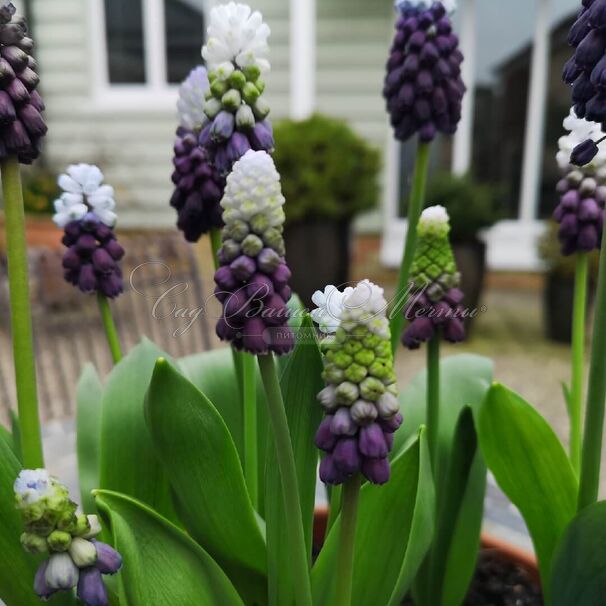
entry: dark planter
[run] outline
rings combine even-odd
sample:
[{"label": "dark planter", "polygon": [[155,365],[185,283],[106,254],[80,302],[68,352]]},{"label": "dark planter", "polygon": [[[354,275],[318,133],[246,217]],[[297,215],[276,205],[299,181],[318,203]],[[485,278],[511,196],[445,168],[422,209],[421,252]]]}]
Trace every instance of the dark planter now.
[{"label": "dark planter", "polygon": [[[465,295],[463,302],[464,308],[470,312],[476,310],[476,318],[479,313],[480,302],[483,289],[486,271],[486,244],[479,240],[473,240],[464,242],[453,242],[453,251],[461,277],[461,288]],[[466,321],[466,326],[469,331],[471,329],[475,318],[469,317]]]},{"label": "dark planter", "polygon": [[552,340],[557,342],[570,344],[572,336],[572,316],[574,293],[574,276],[564,276],[554,273],[550,273],[546,275],[544,293],[544,308],[545,328],[547,337]]},{"label": "dark planter", "polygon": [[306,307],[311,307],[311,298],[315,290],[322,289],[328,284],[341,285],[348,281],[351,243],[350,238],[351,221],[306,220],[287,227],[285,231],[285,238],[288,263],[293,273],[290,283],[293,291],[297,293]]}]

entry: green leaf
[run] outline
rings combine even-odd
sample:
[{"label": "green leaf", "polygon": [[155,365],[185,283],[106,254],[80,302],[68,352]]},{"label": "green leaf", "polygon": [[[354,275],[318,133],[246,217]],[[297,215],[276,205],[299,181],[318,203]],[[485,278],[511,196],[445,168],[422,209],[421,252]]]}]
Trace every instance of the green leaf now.
[{"label": "green leaf", "polygon": [[15,410],[11,409],[10,413],[11,421],[11,430],[13,442],[14,445],[13,450],[18,460],[22,462],[23,458],[22,456],[21,437],[20,424],[18,415]]},{"label": "green leaf", "polygon": [[[486,469],[480,452],[474,459],[467,478],[459,474],[465,488],[461,498],[462,486],[450,486],[451,493],[458,491],[461,501],[458,506],[459,514],[455,521],[456,525],[449,539],[437,536],[437,540],[448,546],[448,553],[438,555],[444,565],[439,566],[445,576],[440,580],[436,580],[444,604],[458,604],[466,594],[475,568],[482,524],[486,478]],[[477,415],[492,380],[493,365],[490,359],[476,355],[464,354],[441,359],[440,368],[440,418],[439,437],[440,477],[436,488],[440,501],[447,490],[446,486],[450,475],[449,468],[451,459],[461,445],[457,439],[457,427],[463,410],[469,408]],[[426,400],[427,372],[423,371],[417,375],[401,395],[404,424],[395,435],[394,453],[400,452],[402,446],[421,425],[426,423]],[[415,590],[427,590],[429,582],[425,566]],[[445,527],[438,521],[438,529]]]},{"label": "green leaf", "polygon": [[569,386],[566,382],[562,381],[561,383],[562,391],[564,398],[566,406],[567,411],[570,419],[572,407],[572,397],[571,390]]},{"label": "green leaf", "polygon": [[551,593],[553,606],[595,606],[603,603],[606,592],[606,502],[598,502],[584,509],[575,517],[566,530],[555,552],[551,577]]},{"label": "green leaf", "polygon": [[[425,431],[422,427],[418,437],[413,438],[392,463],[392,477],[385,486],[362,485],[360,499],[355,544],[353,583],[353,606],[384,604],[390,606],[399,606],[410,587],[431,543],[435,502]],[[333,603],[334,584],[340,525],[340,515],[333,526],[312,572],[314,602],[316,606]]]},{"label": "green leaf", "polygon": [[555,548],[566,527],[575,514],[578,489],[578,483],[568,457],[554,432],[544,419],[519,395],[499,384],[495,384],[489,391],[479,414],[478,432],[481,448],[487,463],[502,490],[519,509],[527,525],[533,541],[544,586],[548,587],[552,560]]},{"label": "green leaf", "polygon": [[156,360],[166,355],[147,339],[143,339],[130,353],[116,365],[109,376],[103,395],[100,450],[100,487],[128,495],[147,504],[164,516],[174,521],[178,520],[173,508],[168,477],[157,459],[144,417],[144,401]]},{"label": "green leaf", "polygon": [[18,458],[18,454],[13,436],[11,432],[6,429],[3,425],[0,425],[0,441],[4,442],[9,449],[16,458]]},{"label": "green leaf", "polygon": [[156,450],[168,473],[179,504],[179,511],[184,524],[195,540],[207,550],[233,580],[247,603],[266,603],[266,546],[247,492],[241,466],[234,443],[221,416],[207,397],[165,360],[159,360],[154,371],[147,398],[147,417]]},{"label": "green leaf", "polygon": [[197,544],[177,527],[144,504],[123,495],[109,491],[101,490],[95,492],[98,507],[113,536],[113,544],[123,557],[124,565],[118,576],[120,583],[123,606],[151,605],[156,606],[171,606],[190,604],[231,606],[243,604],[232,584],[216,562]]},{"label": "green leaf", "polygon": [[[321,376],[323,366],[311,318],[306,315],[300,328],[308,335],[313,335],[313,340],[301,339],[287,362],[280,381],[287,415],[295,459],[305,538],[311,564],[311,554],[318,452],[314,445],[314,437],[323,415],[316,398],[317,394],[324,386]],[[270,604],[293,604],[295,600],[291,575],[292,567],[289,562],[290,547],[287,538],[287,528],[281,488],[281,482],[275,450],[273,446],[268,449],[266,473],[266,497],[265,501],[269,560],[268,564]]]},{"label": "green leaf", "polygon": [[84,368],[77,387],[77,446],[79,481],[81,496],[81,503],[84,513],[95,513],[95,500],[90,491],[100,486],[99,479],[99,456],[101,433],[101,424],[103,389],[101,382],[95,368],[92,364],[87,364]]}]

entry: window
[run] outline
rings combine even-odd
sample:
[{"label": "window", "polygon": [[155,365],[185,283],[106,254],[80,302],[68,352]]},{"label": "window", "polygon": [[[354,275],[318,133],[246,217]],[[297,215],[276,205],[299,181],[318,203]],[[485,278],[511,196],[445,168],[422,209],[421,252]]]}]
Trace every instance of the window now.
[{"label": "window", "polygon": [[204,40],[205,29],[204,10],[205,0],[102,0],[105,18],[105,35],[107,86],[135,85],[158,90],[181,82],[193,67],[202,63],[201,50]]}]

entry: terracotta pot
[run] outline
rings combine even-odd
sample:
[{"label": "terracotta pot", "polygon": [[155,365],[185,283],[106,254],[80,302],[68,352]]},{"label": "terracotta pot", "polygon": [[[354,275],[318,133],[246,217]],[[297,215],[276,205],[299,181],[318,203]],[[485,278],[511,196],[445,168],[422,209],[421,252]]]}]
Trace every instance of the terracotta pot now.
[{"label": "terracotta pot", "polygon": [[[28,248],[43,248],[51,250],[58,250],[62,248],[62,231],[52,221],[50,217],[44,216],[26,216],[26,239]],[[4,216],[0,216],[0,250],[5,252],[6,248],[5,221]]]}]

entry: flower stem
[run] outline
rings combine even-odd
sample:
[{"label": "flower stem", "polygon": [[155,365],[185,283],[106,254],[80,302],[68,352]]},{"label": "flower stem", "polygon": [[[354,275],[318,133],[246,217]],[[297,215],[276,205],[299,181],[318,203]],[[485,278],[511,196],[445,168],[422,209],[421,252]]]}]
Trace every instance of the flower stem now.
[{"label": "flower stem", "polygon": [[335,606],[351,606],[352,600],[352,590],[355,538],[361,481],[360,474],[356,475],[343,484],[339,534],[339,543],[337,559]]},{"label": "flower stem", "polygon": [[255,356],[245,353],[242,356],[243,412],[245,477],[252,504],[256,508],[258,504],[258,461],[256,391],[256,369]]},{"label": "flower stem", "polygon": [[409,277],[417,242],[417,227],[423,208],[425,200],[426,185],[429,166],[430,152],[430,143],[419,143],[418,147],[408,211],[408,224],[406,240],[400,270],[397,289],[390,314],[390,320],[392,351],[395,352],[399,341],[404,322],[402,311],[406,303]]},{"label": "flower stem", "polygon": [[0,166],[5,212],[11,319],[11,326],[20,432],[24,467],[34,469],[44,466],[43,452],[37,396],[36,374],[33,341],[31,311],[29,293],[29,277],[25,230],[25,221],[19,162],[15,155],[3,159]]},{"label": "flower stem", "polygon": [[341,485],[332,486],[330,494],[329,511],[325,536],[326,538],[331,529],[339,515],[341,510],[341,505],[342,489]]},{"label": "flower stem", "polygon": [[578,253],[576,263],[572,334],[572,371],[570,401],[569,405],[570,427],[570,456],[573,467],[578,475],[580,468],[582,441],[582,416],[583,394],[585,337],[588,276],[588,255],[584,253]]},{"label": "flower stem", "polygon": [[286,413],[273,356],[271,355],[258,355],[258,360],[266,395],[269,417],[272,428],[277,458],[282,484],[282,489],[287,525],[288,538],[291,548],[292,579],[295,585],[296,601],[297,606],[311,606],[312,602],[308,558],[306,552],[298,485],[294,456]]},{"label": "flower stem", "polygon": [[438,330],[428,343],[427,354],[427,421],[428,443],[434,478],[437,482],[438,474],[439,450],[439,428],[440,406],[440,335]]},{"label": "flower stem", "polygon": [[585,426],[582,453],[578,507],[579,511],[597,500],[599,489],[603,432],[606,397],[606,239],[604,235],[601,249],[593,334],[585,418]]},{"label": "flower stem", "polygon": [[219,268],[218,252],[221,247],[222,242],[221,237],[221,230],[213,226],[210,231],[210,236],[211,248],[215,269],[215,270]]},{"label": "flower stem", "polygon": [[122,358],[122,352],[119,338],[112,314],[108,299],[100,293],[97,293],[97,299],[99,308],[107,340],[114,364],[117,364]]}]

